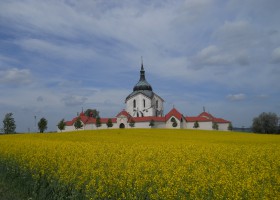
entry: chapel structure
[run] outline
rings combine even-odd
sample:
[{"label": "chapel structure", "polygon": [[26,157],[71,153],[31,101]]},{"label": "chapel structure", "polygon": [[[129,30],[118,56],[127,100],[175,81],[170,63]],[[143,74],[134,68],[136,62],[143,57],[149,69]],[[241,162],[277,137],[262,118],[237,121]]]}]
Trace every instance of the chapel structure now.
[{"label": "chapel structure", "polygon": [[[92,130],[96,129],[119,128],[159,128],[182,129],[197,129],[210,130],[214,129],[223,130],[228,130],[229,126],[231,122],[221,118],[217,118],[204,110],[197,116],[185,116],[175,108],[172,109],[164,116],[164,102],[163,98],[156,94],[151,86],[146,79],[144,67],[142,61],[140,72],[140,76],[139,80],[133,88],[133,90],[125,99],[126,108],[119,112],[115,117],[107,118],[101,118],[99,123],[97,123],[97,119],[89,116],[86,116],[83,111],[71,120],[65,122],[66,124],[64,131],[73,131],[77,130],[75,127],[75,121],[80,120],[83,126],[78,130]],[[112,122],[111,127],[108,127],[108,122]]]},{"label": "chapel structure", "polygon": [[140,73],[140,78],[138,82],[134,87],[132,93],[127,96],[125,101],[126,105],[126,111],[133,117],[143,117],[152,116],[156,117],[158,116],[162,117],[164,113],[163,112],[163,105],[164,101],[160,96],[153,92],[152,86],[148,83],[145,77],[145,71],[143,66],[143,62],[142,61]]}]

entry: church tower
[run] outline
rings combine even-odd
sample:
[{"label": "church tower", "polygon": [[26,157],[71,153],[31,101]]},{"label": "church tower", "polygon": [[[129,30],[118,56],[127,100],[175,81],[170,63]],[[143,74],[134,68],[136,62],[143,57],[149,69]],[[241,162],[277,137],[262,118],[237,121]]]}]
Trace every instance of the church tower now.
[{"label": "church tower", "polygon": [[140,78],[137,84],[134,86],[133,91],[130,95],[128,95],[125,101],[126,105],[126,111],[133,117],[137,117],[156,116],[163,116],[163,104],[164,100],[159,96],[153,92],[152,86],[147,82],[145,76],[145,72],[142,60],[140,74]]}]

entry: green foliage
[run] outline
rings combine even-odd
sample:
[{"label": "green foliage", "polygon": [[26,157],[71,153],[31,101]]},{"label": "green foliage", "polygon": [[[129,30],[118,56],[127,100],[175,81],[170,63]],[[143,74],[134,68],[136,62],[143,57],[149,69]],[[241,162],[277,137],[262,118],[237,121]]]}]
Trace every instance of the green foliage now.
[{"label": "green foliage", "polygon": [[65,123],[63,118],[58,124],[59,125],[57,125],[59,130],[61,131],[65,129],[66,124]]},{"label": "green foliage", "polygon": [[253,121],[252,128],[253,132],[260,133],[264,133],[268,134],[277,133],[278,131],[278,116],[274,113],[266,113],[264,112],[259,115],[259,116],[254,118]]},{"label": "green foliage", "polygon": [[199,124],[198,121],[195,121],[193,128],[199,128]]},{"label": "green foliage", "polygon": [[83,127],[83,125],[81,121],[80,117],[78,117],[74,124],[75,129],[79,129]]},{"label": "green foliage", "polygon": [[40,132],[41,133],[42,133],[47,129],[47,125],[48,121],[44,118],[41,118],[38,123],[38,128]]},{"label": "green foliage", "polygon": [[130,127],[134,127],[135,125],[135,121],[132,119],[131,118],[129,125]]},{"label": "green foliage", "polygon": [[101,125],[101,121],[100,117],[97,117],[96,120],[96,127],[100,127]]},{"label": "green foliage", "polygon": [[155,121],[152,119],[150,122],[149,126],[153,127],[155,125]]},{"label": "green foliage", "polygon": [[[32,199],[31,196],[31,192],[30,192],[26,189],[26,185],[30,186],[30,183],[32,186],[32,182],[28,181],[27,182],[27,178],[26,173],[24,177],[24,178],[19,175],[21,175],[19,172],[20,168],[18,166],[12,165],[11,167],[11,162],[4,160],[1,159],[0,164],[0,199],[7,200],[28,199]],[[28,176],[29,181],[32,176],[31,174],[29,178]],[[13,170],[10,170],[12,166]]]},{"label": "green foliage", "polygon": [[108,128],[112,127],[113,126],[112,119],[109,118],[106,124]]},{"label": "green foliage", "polygon": [[81,191],[77,191],[71,186],[65,185],[55,179],[49,180],[46,175],[40,175],[38,179],[34,178],[34,171],[32,172],[27,169],[21,168],[18,163],[11,159],[6,159],[0,158],[0,199],[7,200],[15,200],[24,199],[28,200],[37,199],[55,199],[59,200],[66,199],[73,199],[82,200],[86,199],[84,195]]},{"label": "green foliage", "polygon": [[233,130],[233,127],[231,121],[228,126],[228,130],[231,131]]},{"label": "green foliage", "polygon": [[215,130],[219,130],[219,126],[217,122],[213,122],[212,124],[212,128]]},{"label": "green foliage", "polygon": [[4,118],[3,123],[3,127],[2,129],[3,133],[7,134],[11,133],[15,133],[16,126],[14,118],[13,119],[13,114],[11,113],[7,113]]},{"label": "green foliage", "polygon": [[101,117],[99,115],[99,111],[98,111],[95,109],[87,109],[84,114],[86,115],[84,116],[96,118]]},{"label": "green foliage", "polygon": [[178,125],[176,120],[173,116],[171,119],[171,122],[173,122],[172,125],[173,127],[177,127],[177,125]]}]

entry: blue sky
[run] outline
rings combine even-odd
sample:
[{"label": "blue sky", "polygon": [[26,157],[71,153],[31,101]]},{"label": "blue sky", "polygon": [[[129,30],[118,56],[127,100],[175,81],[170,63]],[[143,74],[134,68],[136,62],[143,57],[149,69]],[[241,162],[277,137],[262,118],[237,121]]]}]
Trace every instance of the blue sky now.
[{"label": "blue sky", "polygon": [[1,0],[0,8],[0,118],[9,112],[13,112],[18,132],[34,131],[35,120],[45,117],[48,121],[48,131],[54,131],[59,120],[63,118],[69,120],[84,108],[95,108],[100,111],[101,117],[113,117],[125,107],[124,101],[138,81],[141,62],[141,56],[143,56],[146,78],[155,92],[165,100],[165,114],[174,106],[186,116],[195,116],[202,112],[203,106],[214,116],[231,120],[234,126],[251,126],[252,118],[263,112],[274,112],[280,116],[280,11],[280,0],[274,0],[166,0],[144,1],[118,0],[71,0],[67,1],[57,0],[42,1],[34,0]]}]

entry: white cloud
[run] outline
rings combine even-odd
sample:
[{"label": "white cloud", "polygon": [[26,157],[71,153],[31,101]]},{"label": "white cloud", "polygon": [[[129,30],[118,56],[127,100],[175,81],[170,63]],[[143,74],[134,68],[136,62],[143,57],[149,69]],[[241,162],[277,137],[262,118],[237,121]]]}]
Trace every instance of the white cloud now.
[{"label": "white cloud", "polygon": [[228,100],[233,101],[240,101],[245,99],[246,97],[246,95],[242,93],[238,93],[240,94],[229,94],[227,97]]},{"label": "white cloud", "polygon": [[211,45],[206,47],[199,52],[197,54],[193,59],[194,63],[192,64],[194,64],[193,68],[195,69],[195,68],[199,69],[205,66],[222,66],[220,65],[226,66],[227,69],[229,65],[234,65],[232,64],[243,65],[249,65],[249,59],[248,52],[244,50],[232,51],[232,50],[216,46],[217,45]]},{"label": "white cloud", "polygon": [[257,95],[257,98],[262,99],[268,99],[269,97],[269,95],[265,94],[264,94]]},{"label": "white cloud", "polygon": [[18,41],[15,43],[19,45],[23,48],[27,50],[35,52],[45,56],[50,56],[60,58],[66,58],[72,60],[79,60],[90,59],[95,58],[96,54],[94,50],[84,46],[80,45],[63,44],[63,43],[60,44],[49,41],[37,39],[25,39]]},{"label": "white cloud", "polygon": [[276,48],[275,48],[272,53],[272,62],[275,63],[280,63],[280,47]]},{"label": "white cloud", "polygon": [[67,95],[60,100],[63,102],[64,102],[65,106],[73,107],[82,105],[86,102],[88,98],[84,96],[72,95]]},{"label": "white cloud", "polygon": [[[228,95],[224,101],[232,106],[231,101],[246,99],[247,91],[256,91],[255,95],[264,93],[273,94],[278,94],[279,71],[277,67],[279,62],[279,55],[280,29],[278,20],[280,15],[277,9],[280,1],[274,0],[268,2],[251,0],[245,1],[237,0],[224,2],[209,0],[153,1],[96,1],[86,0],[56,1],[17,0],[13,1],[0,1],[1,34],[0,67],[6,70],[0,70],[0,88],[7,94],[5,98],[0,98],[2,105],[21,106],[32,110],[33,106],[38,110],[47,109],[58,113],[65,118],[69,118],[69,112],[74,114],[83,106],[96,108],[101,111],[101,116],[112,116],[124,106],[124,99],[131,91],[124,88],[132,88],[139,78],[140,56],[144,56],[144,64],[147,74],[147,80],[156,88],[156,83],[161,89],[161,94],[168,93],[166,105],[172,104],[174,96],[177,102],[189,101],[189,105],[203,106],[204,102],[216,103],[217,90],[211,88],[219,88],[219,95],[225,96],[231,91],[237,91],[241,88],[244,93]],[[195,104],[181,93],[190,94],[189,87],[193,87],[197,91],[210,90],[208,95],[198,97]],[[28,84],[28,87],[7,91],[5,86],[12,83],[16,85],[31,83],[34,76],[39,80],[37,85]],[[272,95],[264,100],[279,99],[277,95]],[[16,66],[13,69],[6,66]]]},{"label": "white cloud", "polygon": [[241,20],[239,21],[230,21],[232,22],[227,21],[219,28],[214,32],[213,37],[222,42],[222,44],[226,45],[231,48],[238,48],[242,47],[242,48],[251,46],[255,41],[256,37],[256,31],[248,21]]},{"label": "white cloud", "polygon": [[20,85],[24,84],[28,84],[32,82],[32,78],[30,70],[26,69],[25,69],[11,68],[13,69],[1,70],[0,71],[0,83],[6,84],[19,86]]}]

